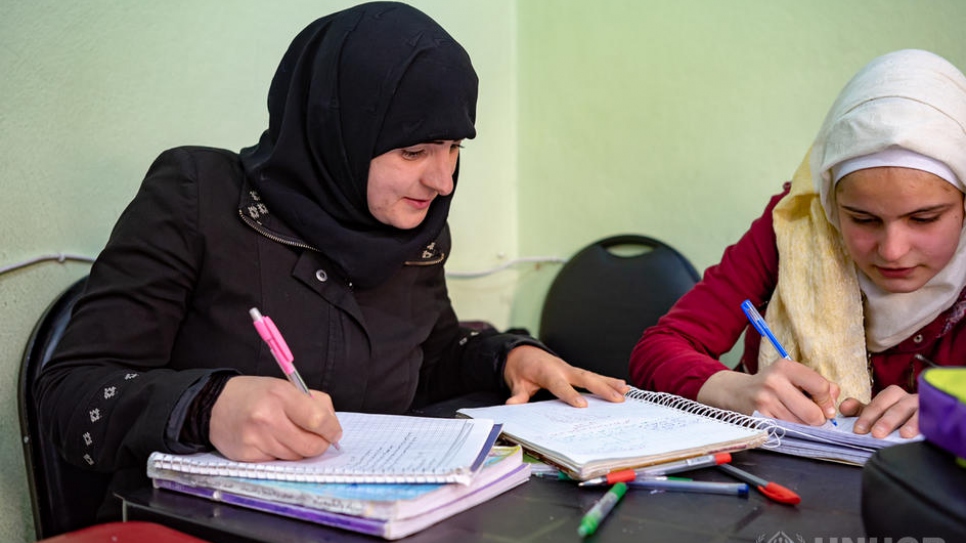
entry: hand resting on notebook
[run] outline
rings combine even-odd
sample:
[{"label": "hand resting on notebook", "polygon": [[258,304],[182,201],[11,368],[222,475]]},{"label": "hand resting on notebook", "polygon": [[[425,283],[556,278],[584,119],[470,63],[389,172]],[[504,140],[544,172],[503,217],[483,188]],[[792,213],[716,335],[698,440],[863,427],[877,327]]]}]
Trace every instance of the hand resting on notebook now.
[{"label": "hand resting on notebook", "polygon": [[586,407],[587,402],[574,387],[581,387],[611,402],[620,402],[624,400],[624,395],[630,388],[624,380],[603,376],[571,365],[539,348],[528,346],[520,346],[512,350],[508,355],[504,375],[511,392],[507,404],[525,403],[543,387],[565,402],[576,407]]},{"label": "hand resting on notebook", "polygon": [[840,410],[843,415],[859,417],[854,426],[854,432],[860,434],[871,433],[872,437],[883,438],[889,434],[897,428],[901,437],[910,438],[919,434],[918,415],[919,395],[910,393],[895,385],[891,385],[874,397],[869,403],[865,404],[854,398],[848,398],[841,403]]}]

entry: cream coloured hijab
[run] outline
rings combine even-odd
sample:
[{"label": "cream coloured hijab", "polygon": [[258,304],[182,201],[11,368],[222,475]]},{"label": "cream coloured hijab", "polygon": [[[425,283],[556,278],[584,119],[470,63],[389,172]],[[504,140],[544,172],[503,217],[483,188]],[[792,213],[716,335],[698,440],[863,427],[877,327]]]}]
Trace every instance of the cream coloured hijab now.
[{"label": "cream coloured hijab", "polygon": [[[843,162],[896,147],[915,152],[945,164],[955,175],[957,188],[966,193],[966,77],[950,63],[935,54],[918,50],[901,50],[878,57],[858,72],[842,91],[829,112],[812,147],[793,178],[791,191],[776,207],[773,215],[780,260],[778,283],[765,318],[785,344],[791,357],[810,367],[841,387],[840,400],[852,396],[866,403],[872,398],[867,353],[883,351],[906,339],[953,304],[966,283],[966,232],[961,237],[958,251],[951,262],[923,287],[913,293],[893,294],[881,291],[856,268],[838,235],[832,169]],[[758,365],[763,368],[779,357],[768,342],[762,342]]]}]

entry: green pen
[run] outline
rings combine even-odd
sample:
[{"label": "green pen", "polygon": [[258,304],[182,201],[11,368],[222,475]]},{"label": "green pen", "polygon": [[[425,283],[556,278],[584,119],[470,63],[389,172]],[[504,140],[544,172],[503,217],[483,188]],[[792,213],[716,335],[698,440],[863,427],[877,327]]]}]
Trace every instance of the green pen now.
[{"label": "green pen", "polygon": [[625,494],[628,486],[623,482],[618,482],[612,486],[604,496],[594,504],[592,508],[582,517],[580,524],[578,528],[578,533],[582,538],[593,534],[604,519]]}]

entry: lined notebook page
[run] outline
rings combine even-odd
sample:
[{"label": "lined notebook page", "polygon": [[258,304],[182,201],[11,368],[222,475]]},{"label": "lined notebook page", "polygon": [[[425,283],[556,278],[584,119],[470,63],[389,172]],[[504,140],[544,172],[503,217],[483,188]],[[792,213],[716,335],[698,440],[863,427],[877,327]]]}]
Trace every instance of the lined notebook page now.
[{"label": "lined notebook page", "polygon": [[[855,434],[854,426],[859,417],[847,417],[839,415],[835,420],[837,425],[833,425],[829,420],[821,426],[813,426],[774,419],[769,419],[777,426],[785,429],[785,436],[792,436],[834,444],[878,449],[897,444],[906,443],[922,440],[923,436],[919,435],[909,438],[902,438],[897,430],[883,438],[876,438],[869,434]],[[754,416],[763,416],[756,411]]]},{"label": "lined notebook page", "polygon": [[712,419],[697,416],[671,408],[646,402],[627,400],[622,403],[613,403],[591,396],[586,396],[588,408],[573,408],[561,402],[534,403],[521,410],[503,410],[499,416],[506,433],[523,436],[549,450],[564,451],[576,463],[581,464],[604,458],[635,457],[654,455],[752,436],[761,432],[753,429],[736,426]]},{"label": "lined notebook page", "polygon": [[[623,403],[613,403],[586,394],[587,408],[575,408],[556,400],[518,405],[463,409],[458,412],[466,416],[491,418],[503,424],[504,433],[530,451],[561,465],[583,478],[618,467],[631,467],[719,450],[733,450],[760,445],[767,439],[767,432],[759,427],[759,421],[719,410],[710,410],[692,402],[666,394],[651,394],[639,390],[640,396],[629,395]],[[731,422],[701,414],[701,410],[725,418],[730,418]],[[669,399],[678,402],[671,405],[657,403]]]},{"label": "lined notebook page", "polygon": [[340,412],[337,416],[343,429],[343,436],[340,441],[341,451],[330,448],[321,456],[295,461],[275,461],[251,463],[231,461],[217,453],[202,453],[191,455],[152,454],[148,461],[152,467],[189,473],[313,482],[468,482],[485,458],[498,432],[491,420],[444,419]]},{"label": "lined notebook page", "polygon": [[923,440],[922,434],[909,438],[900,437],[898,429],[884,438],[876,438],[869,434],[854,434],[854,426],[859,417],[836,416],[836,426],[829,421],[819,426],[812,426],[768,418],[755,411],[754,415],[764,418],[783,430],[779,442],[770,449],[782,453],[819,459],[846,462],[862,466],[875,451],[889,446]]}]

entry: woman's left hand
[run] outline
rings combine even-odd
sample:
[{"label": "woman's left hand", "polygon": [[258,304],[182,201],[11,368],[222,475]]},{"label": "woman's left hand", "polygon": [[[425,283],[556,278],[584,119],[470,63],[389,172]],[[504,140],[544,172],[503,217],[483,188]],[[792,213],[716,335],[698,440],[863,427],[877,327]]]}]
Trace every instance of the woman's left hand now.
[{"label": "woman's left hand", "polygon": [[623,394],[630,388],[624,380],[604,376],[569,365],[561,359],[537,347],[526,345],[513,348],[508,355],[505,367],[504,377],[511,391],[507,404],[519,404],[528,402],[531,397],[541,389],[546,389],[565,402],[576,407],[586,407],[587,402],[574,387],[580,387],[593,393],[608,401],[621,402],[624,398]]},{"label": "woman's left hand", "polygon": [[883,438],[898,428],[900,436],[907,438],[915,436],[919,433],[918,422],[918,394],[911,394],[894,384],[881,391],[867,406],[854,398],[848,398],[840,404],[839,409],[843,415],[859,417],[854,426],[855,432],[861,434],[869,433],[870,429],[873,437]]}]

